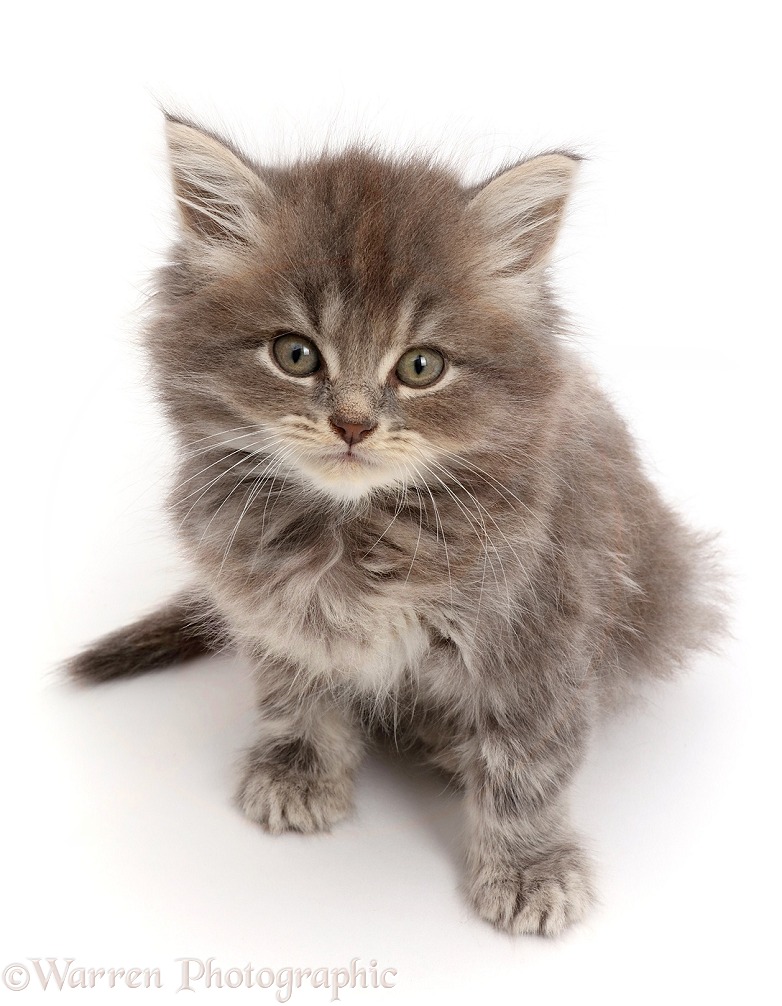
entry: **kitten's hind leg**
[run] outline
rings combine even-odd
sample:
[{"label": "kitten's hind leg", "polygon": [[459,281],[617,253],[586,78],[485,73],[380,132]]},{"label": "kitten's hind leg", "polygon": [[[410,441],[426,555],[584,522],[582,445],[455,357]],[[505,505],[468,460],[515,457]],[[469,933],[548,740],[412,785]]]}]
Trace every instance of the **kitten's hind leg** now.
[{"label": "kitten's hind leg", "polygon": [[351,812],[353,805],[354,776],[362,758],[363,744],[360,733],[345,713],[324,694],[311,691],[291,693],[288,686],[293,673],[283,666],[264,666],[260,701],[262,733],[259,741],[246,753],[242,780],[236,797],[246,816],[274,834],[290,831],[309,833],[328,830]]}]

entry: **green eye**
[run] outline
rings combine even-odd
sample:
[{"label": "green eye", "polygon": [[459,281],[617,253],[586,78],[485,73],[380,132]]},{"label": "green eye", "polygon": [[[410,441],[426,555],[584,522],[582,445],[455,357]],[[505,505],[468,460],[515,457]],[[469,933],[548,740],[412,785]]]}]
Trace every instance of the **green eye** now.
[{"label": "green eye", "polygon": [[294,333],[286,333],[275,340],[272,347],[272,352],[275,360],[282,370],[289,375],[299,377],[306,377],[316,372],[320,366],[320,357],[317,349],[313,342],[305,337]]},{"label": "green eye", "polygon": [[415,388],[422,388],[433,384],[443,373],[445,366],[445,359],[438,351],[428,348],[414,348],[406,352],[397,363],[396,375],[403,384]]}]

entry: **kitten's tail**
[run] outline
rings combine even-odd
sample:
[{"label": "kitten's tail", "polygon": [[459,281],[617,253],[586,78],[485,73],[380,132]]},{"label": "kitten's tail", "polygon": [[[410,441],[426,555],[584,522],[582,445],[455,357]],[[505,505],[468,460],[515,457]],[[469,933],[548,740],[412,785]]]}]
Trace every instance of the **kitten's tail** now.
[{"label": "kitten's tail", "polygon": [[100,639],[66,663],[65,670],[69,677],[83,683],[98,683],[124,677],[137,675],[221,650],[228,642],[225,628],[206,600],[191,594],[181,594],[148,615]]}]

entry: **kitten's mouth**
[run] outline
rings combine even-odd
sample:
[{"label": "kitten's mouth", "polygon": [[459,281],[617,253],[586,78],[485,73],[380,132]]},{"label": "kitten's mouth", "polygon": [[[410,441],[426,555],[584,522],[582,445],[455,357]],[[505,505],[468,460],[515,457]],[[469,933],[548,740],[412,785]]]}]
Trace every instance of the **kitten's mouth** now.
[{"label": "kitten's mouth", "polygon": [[346,450],[338,450],[331,453],[330,457],[338,462],[351,467],[355,467],[370,466],[372,463],[366,456],[355,453],[350,447]]},{"label": "kitten's mouth", "polygon": [[381,452],[356,450],[354,445],[349,445],[348,449],[335,446],[329,448],[323,447],[320,451],[304,454],[299,461],[303,473],[321,490],[339,499],[355,501],[369,494],[373,489],[394,484],[396,477],[393,471],[388,469]]}]

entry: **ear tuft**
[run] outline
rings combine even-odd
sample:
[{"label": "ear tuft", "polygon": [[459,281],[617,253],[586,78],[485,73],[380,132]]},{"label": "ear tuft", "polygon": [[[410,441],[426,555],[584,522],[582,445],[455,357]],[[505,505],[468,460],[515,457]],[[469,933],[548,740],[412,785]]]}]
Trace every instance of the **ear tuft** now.
[{"label": "ear tuft", "polygon": [[264,213],[271,200],[271,192],[256,171],[225,143],[209,133],[174,117],[166,116],[166,135],[174,188],[185,233],[201,241],[228,241],[250,244],[257,240]]},{"label": "ear tuft", "polygon": [[539,156],[509,169],[488,181],[469,202],[467,211],[478,220],[488,236],[493,257],[492,270],[495,274],[521,272],[543,264],[548,260],[562,220],[564,208],[571,190],[579,158],[565,154],[553,153]]}]

